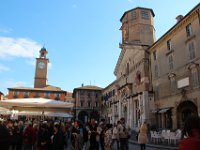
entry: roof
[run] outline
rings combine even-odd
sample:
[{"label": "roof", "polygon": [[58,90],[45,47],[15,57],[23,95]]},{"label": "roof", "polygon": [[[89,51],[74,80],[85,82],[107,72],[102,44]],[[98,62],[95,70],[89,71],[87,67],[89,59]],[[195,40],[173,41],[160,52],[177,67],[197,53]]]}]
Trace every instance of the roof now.
[{"label": "roof", "polygon": [[154,43],[153,43],[151,47],[149,47],[149,50],[153,47],[160,41],[169,33],[179,24],[183,22],[194,10],[200,6],[200,3],[199,3],[190,11],[178,22],[173,26],[164,34]]},{"label": "roof", "polygon": [[91,85],[85,85],[87,86],[83,86],[73,89],[76,90],[103,90],[103,88],[97,86]]},{"label": "roof", "polygon": [[8,90],[19,90],[34,91],[47,91],[62,92],[67,92],[63,90],[61,90],[61,88],[50,85],[47,85],[47,86],[43,88],[39,88],[25,87],[18,87],[8,88]]},{"label": "roof", "polygon": [[151,11],[153,18],[155,15],[152,9],[148,8],[141,7],[137,7],[135,8],[134,8],[125,12],[121,18],[120,21],[122,22],[123,17],[128,13],[137,9],[142,9]]}]

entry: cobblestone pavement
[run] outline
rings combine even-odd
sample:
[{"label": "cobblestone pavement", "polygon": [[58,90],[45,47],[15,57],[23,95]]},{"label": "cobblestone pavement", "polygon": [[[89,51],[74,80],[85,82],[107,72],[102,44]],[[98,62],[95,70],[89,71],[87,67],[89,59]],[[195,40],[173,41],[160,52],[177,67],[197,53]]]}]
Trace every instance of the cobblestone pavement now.
[{"label": "cobblestone pavement", "polygon": [[[129,143],[129,150],[140,150],[140,146],[137,144]],[[168,149],[161,148],[147,147],[146,146],[146,150],[166,150]],[[65,150],[72,150],[70,148],[66,148]],[[115,148],[113,148],[113,150],[117,149]],[[99,148],[99,150],[100,150],[100,149]]]}]

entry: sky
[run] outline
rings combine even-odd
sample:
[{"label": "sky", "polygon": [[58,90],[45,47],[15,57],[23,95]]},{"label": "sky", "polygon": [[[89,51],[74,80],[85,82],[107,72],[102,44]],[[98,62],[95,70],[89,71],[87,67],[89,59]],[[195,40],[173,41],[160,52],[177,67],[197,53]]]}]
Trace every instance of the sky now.
[{"label": "sky", "polygon": [[71,92],[82,84],[87,85],[95,85],[103,88],[107,86],[116,79],[113,72],[120,53],[119,43],[121,40],[120,19],[124,12],[136,7],[144,7],[153,9],[155,14],[154,23],[157,39],[170,29],[176,22],[175,17],[181,14],[185,15],[194,7],[199,3],[199,0],[169,0],[165,1],[161,0],[1,0],[0,3],[0,91],[7,95],[7,88],[20,86],[33,87],[35,72],[35,58],[39,56],[39,51],[44,45],[48,52],[47,56],[49,59],[48,84],[59,87],[66,91]]}]

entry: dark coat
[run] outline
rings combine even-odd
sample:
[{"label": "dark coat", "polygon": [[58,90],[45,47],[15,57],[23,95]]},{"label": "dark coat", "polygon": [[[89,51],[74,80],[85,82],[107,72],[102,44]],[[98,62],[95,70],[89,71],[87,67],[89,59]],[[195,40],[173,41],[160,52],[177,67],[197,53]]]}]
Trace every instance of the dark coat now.
[{"label": "dark coat", "polygon": [[52,150],[63,150],[64,146],[64,136],[62,132],[60,131],[59,131],[55,134],[54,135],[52,145]]},{"label": "dark coat", "polygon": [[50,134],[48,130],[44,128],[40,128],[37,135],[37,141],[38,139],[37,143],[37,147],[40,148],[47,149],[50,144]]},{"label": "dark coat", "polygon": [[9,149],[10,141],[10,136],[9,131],[5,125],[0,124],[0,149],[4,150],[8,150]]}]

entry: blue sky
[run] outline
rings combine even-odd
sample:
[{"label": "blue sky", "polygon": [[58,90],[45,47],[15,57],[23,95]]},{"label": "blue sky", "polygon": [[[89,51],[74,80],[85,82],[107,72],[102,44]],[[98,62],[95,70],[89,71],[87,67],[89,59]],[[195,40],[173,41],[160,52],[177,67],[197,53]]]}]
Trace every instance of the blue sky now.
[{"label": "blue sky", "polygon": [[6,94],[9,87],[24,86],[33,87],[35,71],[35,59],[38,55],[38,52],[44,44],[48,52],[48,57],[50,60],[50,65],[48,79],[48,83],[62,88],[63,90],[70,91],[84,83],[86,85],[90,84],[105,87],[116,79],[113,72],[120,53],[119,44],[121,40],[121,33],[119,29],[121,24],[119,20],[125,11],[138,6],[152,8],[155,14],[154,20],[157,40],[161,36],[176,23],[175,17],[180,14],[184,15],[200,2],[197,0],[169,0],[165,1],[159,0],[86,0],[28,0],[1,0],[0,3],[0,84],[0,90]]}]

